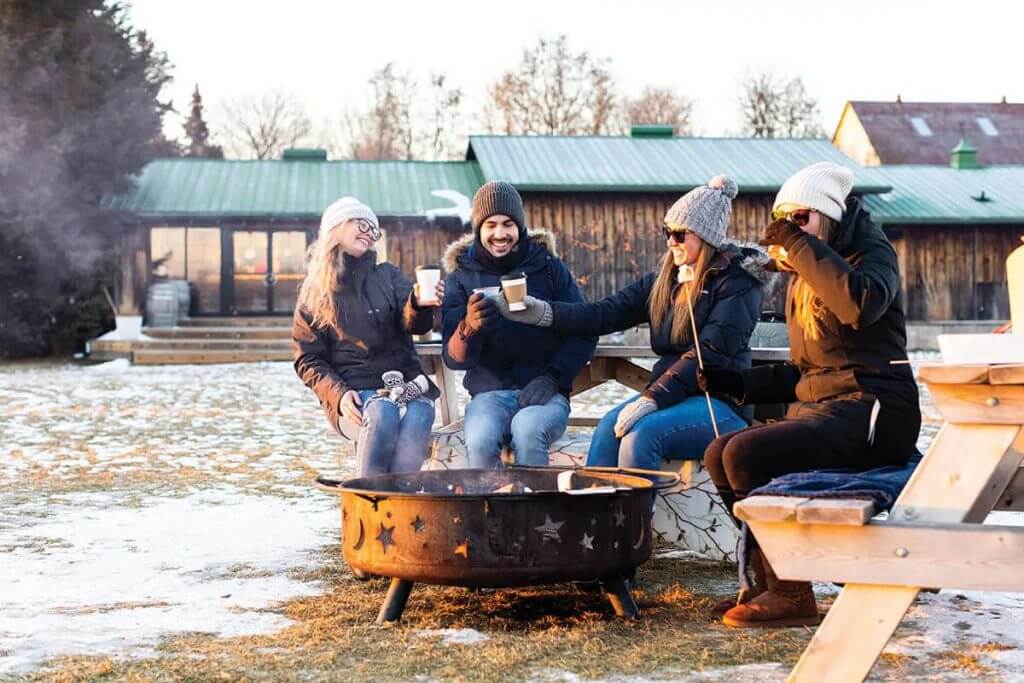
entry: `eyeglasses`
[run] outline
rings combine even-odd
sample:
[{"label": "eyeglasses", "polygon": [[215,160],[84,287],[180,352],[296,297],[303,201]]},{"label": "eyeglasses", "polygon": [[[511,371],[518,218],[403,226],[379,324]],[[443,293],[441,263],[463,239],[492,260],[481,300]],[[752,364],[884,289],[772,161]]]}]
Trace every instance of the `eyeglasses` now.
[{"label": "eyeglasses", "polygon": [[678,243],[682,244],[686,237],[691,231],[685,228],[673,228],[666,224],[662,225],[662,231],[666,239],[673,239]]},{"label": "eyeglasses", "polygon": [[366,220],[358,217],[355,221],[360,233],[366,235],[370,235],[375,242],[382,237],[382,232],[379,227],[376,226]]},{"label": "eyeglasses", "polygon": [[773,220],[785,220],[802,227],[808,224],[810,217],[811,209],[797,209],[792,211],[773,211],[772,216]]}]

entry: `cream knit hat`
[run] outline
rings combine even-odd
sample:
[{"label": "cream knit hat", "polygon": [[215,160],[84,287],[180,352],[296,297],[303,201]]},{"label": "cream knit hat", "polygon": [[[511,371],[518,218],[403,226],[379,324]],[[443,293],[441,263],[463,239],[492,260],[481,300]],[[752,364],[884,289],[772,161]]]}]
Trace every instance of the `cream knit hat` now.
[{"label": "cream knit hat", "polygon": [[853,173],[849,169],[830,162],[820,162],[800,170],[786,181],[778,192],[773,207],[773,211],[781,205],[792,204],[816,210],[838,222],[842,220],[846,199],[852,189]]},{"label": "cream knit hat", "polygon": [[350,219],[357,218],[364,219],[379,230],[379,222],[377,217],[371,209],[354,197],[342,197],[326,208],[322,216],[319,232],[320,236],[324,237],[335,227]]}]

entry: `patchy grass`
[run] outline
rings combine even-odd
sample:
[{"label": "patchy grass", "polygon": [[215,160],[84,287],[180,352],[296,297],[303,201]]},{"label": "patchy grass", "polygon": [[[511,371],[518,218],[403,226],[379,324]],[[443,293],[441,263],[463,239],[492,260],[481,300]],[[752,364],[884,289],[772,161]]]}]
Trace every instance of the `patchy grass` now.
[{"label": "patchy grass", "polygon": [[[296,599],[273,609],[294,620],[294,625],[272,634],[229,639],[198,632],[169,638],[160,645],[158,657],[139,660],[113,660],[107,657],[74,657],[55,660],[38,672],[37,679],[68,681],[101,680],[409,680],[419,677],[461,681],[521,680],[544,671],[566,671],[585,678],[691,671],[758,662],[794,662],[810,637],[810,630],[740,631],[725,629],[707,611],[717,597],[700,592],[700,586],[723,585],[734,572],[728,565],[655,559],[640,569],[635,595],[644,617],[638,622],[616,619],[605,596],[580,592],[568,585],[491,591],[416,585],[401,624],[389,628],[373,623],[387,588],[386,580],[356,582],[340,560],[338,546],[325,547],[323,561],[300,578],[325,582],[325,595]],[[449,628],[474,629],[488,636],[486,641],[471,645],[443,645],[441,635],[429,632]]]}]

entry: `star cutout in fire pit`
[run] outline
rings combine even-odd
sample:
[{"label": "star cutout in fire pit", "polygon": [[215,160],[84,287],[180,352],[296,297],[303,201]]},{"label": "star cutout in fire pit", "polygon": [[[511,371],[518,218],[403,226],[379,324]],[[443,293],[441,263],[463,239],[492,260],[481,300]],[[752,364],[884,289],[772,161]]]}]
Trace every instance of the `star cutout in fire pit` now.
[{"label": "star cutout in fire pit", "polygon": [[380,531],[376,538],[382,545],[382,552],[386,553],[388,545],[396,545],[393,539],[393,533],[395,526],[385,527],[381,522],[380,527]]},{"label": "star cutout in fire pit", "polygon": [[594,549],[593,545],[594,537],[584,532],[583,537],[579,543],[584,548],[592,551]]},{"label": "star cutout in fire pit", "polygon": [[415,533],[420,533],[425,527],[425,522],[417,515],[411,524]]},{"label": "star cutout in fire pit", "polygon": [[626,516],[620,508],[613,515],[615,522],[615,526],[620,527],[624,526],[625,518]]},{"label": "star cutout in fire pit", "polygon": [[559,532],[560,528],[565,522],[554,522],[548,514],[545,514],[545,524],[533,528],[541,533],[543,542],[553,541],[561,543],[562,539]]},{"label": "star cutout in fire pit", "polygon": [[453,554],[459,555],[468,560],[469,542],[467,538],[460,543],[456,547]]}]

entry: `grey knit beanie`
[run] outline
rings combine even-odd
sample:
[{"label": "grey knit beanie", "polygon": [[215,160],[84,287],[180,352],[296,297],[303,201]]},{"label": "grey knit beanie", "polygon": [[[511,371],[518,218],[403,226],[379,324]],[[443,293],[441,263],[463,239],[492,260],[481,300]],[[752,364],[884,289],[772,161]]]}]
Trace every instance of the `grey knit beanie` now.
[{"label": "grey knit beanie", "polygon": [[473,198],[471,218],[473,230],[477,232],[482,224],[488,217],[499,214],[508,216],[517,224],[522,234],[527,229],[522,198],[514,186],[509,183],[501,181],[490,181],[478,189]]},{"label": "grey knit beanie", "polygon": [[326,208],[322,216],[319,232],[321,237],[325,237],[330,230],[350,219],[358,218],[365,220],[375,227],[379,229],[379,222],[375,213],[367,206],[354,197],[342,197]]},{"label": "grey knit beanie", "polygon": [[666,225],[683,227],[695,233],[713,247],[718,248],[724,242],[731,213],[731,201],[737,196],[738,188],[735,182],[724,174],[711,179],[707,185],[698,187],[679,198],[666,213],[664,221]]},{"label": "grey knit beanie", "polygon": [[831,162],[820,162],[800,170],[785,182],[778,193],[773,206],[773,211],[782,205],[791,204],[816,210],[838,222],[842,220],[847,198],[852,189],[853,181],[853,173],[849,169]]}]

